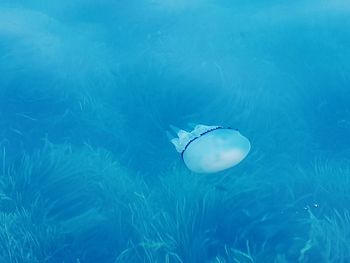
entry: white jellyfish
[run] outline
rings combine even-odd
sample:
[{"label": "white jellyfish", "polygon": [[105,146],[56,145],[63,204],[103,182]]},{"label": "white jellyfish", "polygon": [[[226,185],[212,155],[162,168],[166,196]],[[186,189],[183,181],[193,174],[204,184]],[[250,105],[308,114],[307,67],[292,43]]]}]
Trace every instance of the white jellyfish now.
[{"label": "white jellyfish", "polygon": [[176,150],[180,153],[185,164],[191,171],[198,173],[213,173],[225,170],[234,166],[241,162],[245,158],[249,152],[251,147],[248,139],[242,135],[235,129],[218,126],[195,125],[193,130],[190,132],[171,126],[172,130],[177,134],[177,137],[173,137],[169,132],[167,133],[171,143],[175,146]]}]

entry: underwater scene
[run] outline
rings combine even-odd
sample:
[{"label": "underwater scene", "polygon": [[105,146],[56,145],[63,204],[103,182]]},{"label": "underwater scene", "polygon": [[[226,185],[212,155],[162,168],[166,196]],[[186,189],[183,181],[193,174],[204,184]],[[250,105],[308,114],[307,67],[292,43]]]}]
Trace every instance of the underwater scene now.
[{"label": "underwater scene", "polygon": [[260,1],[222,0],[1,0],[0,5],[0,263],[345,263],[350,262],[350,2],[346,0]]}]

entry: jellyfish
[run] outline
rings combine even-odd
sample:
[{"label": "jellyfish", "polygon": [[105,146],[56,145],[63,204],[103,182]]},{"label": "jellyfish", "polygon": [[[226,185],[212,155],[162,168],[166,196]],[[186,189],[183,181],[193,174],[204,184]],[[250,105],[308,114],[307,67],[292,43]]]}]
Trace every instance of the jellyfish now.
[{"label": "jellyfish", "polygon": [[251,146],[249,140],[241,134],[238,130],[228,127],[201,125],[203,124],[193,125],[192,123],[193,130],[189,132],[185,130],[172,126],[169,127],[176,133],[176,137],[172,136],[170,132],[167,132],[168,137],[175,148],[180,154],[186,166],[192,171],[196,173],[214,173],[225,170],[234,166],[241,162],[249,153]]}]

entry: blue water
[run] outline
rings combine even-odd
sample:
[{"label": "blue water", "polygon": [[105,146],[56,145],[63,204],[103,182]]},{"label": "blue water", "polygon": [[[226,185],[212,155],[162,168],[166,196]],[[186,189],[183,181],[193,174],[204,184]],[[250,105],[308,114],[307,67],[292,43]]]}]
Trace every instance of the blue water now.
[{"label": "blue water", "polygon": [[[208,0],[99,0],[44,1],[40,0],[2,0],[0,4],[0,263],[151,263],[221,263],[350,262],[350,3],[345,0],[268,1]],[[185,129],[187,122],[235,127],[251,141],[252,149],[247,158],[234,168],[211,175],[191,174],[164,133],[171,124]]]}]

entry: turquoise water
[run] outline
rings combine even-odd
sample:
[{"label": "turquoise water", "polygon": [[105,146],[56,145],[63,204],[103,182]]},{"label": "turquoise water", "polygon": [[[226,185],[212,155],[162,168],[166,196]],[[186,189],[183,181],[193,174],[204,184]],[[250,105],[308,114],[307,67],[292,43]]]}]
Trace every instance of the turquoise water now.
[{"label": "turquoise water", "polygon": [[[135,263],[139,262],[178,263],[221,263],[350,262],[350,4],[345,0],[270,1],[158,0],[82,1],[2,0],[0,7],[0,263]],[[232,169],[209,175],[190,173],[164,132],[172,125],[185,128],[188,123],[235,127],[250,140],[252,148],[246,159]]]}]

